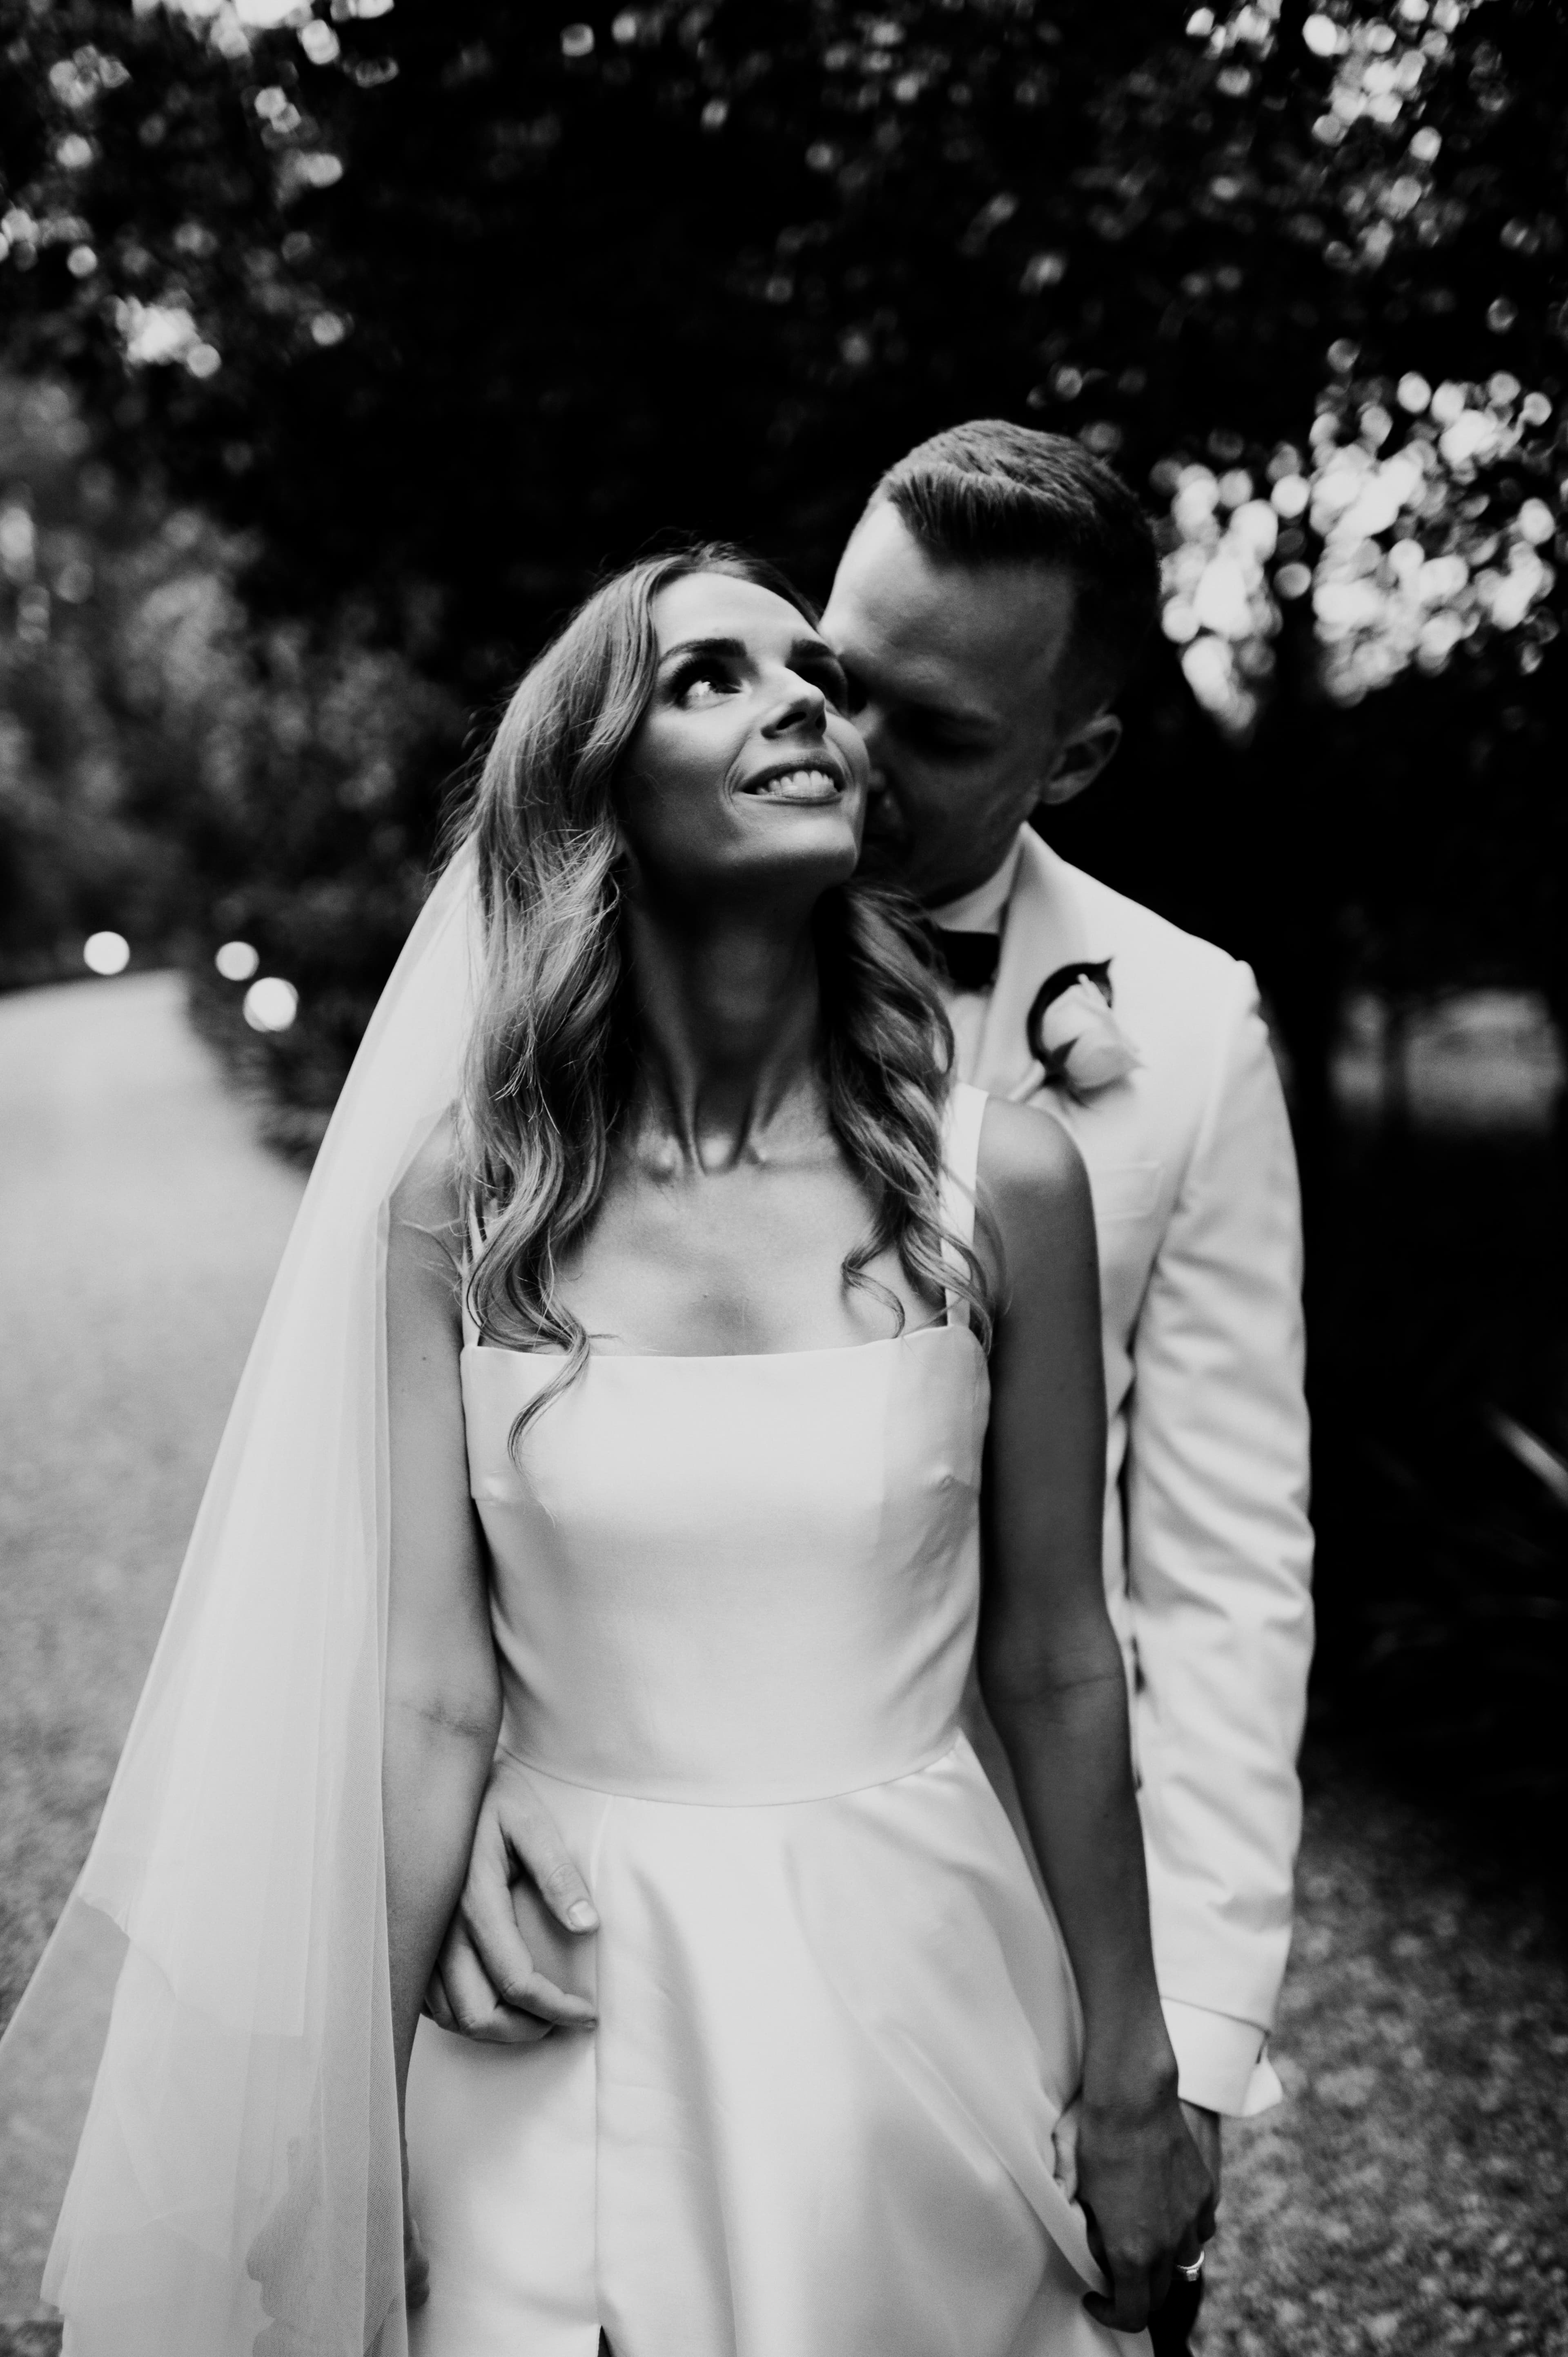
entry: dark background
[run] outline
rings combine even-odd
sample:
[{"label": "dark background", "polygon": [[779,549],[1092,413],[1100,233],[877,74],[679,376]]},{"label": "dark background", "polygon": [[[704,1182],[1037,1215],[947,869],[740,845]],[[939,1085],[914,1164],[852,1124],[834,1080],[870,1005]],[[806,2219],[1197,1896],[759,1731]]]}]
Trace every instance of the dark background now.
[{"label": "dark background", "polygon": [[[1008,414],[1080,435],[1147,496],[1171,556],[1166,629],[1126,704],[1130,741],[1107,780],[1049,826],[1067,856],[1254,963],[1283,1048],[1305,1179],[1323,1625],[1314,1740],[1362,1757],[1492,1845],[1555,1847],[1568,1721],[1568,1390],[1563,1238],[1568,1174],[1561,1113],[1430,1119],[1407,1085],[1411,1027],[1482,988],[1530,993],[1542,1026],[1568,1028],[1563,608],[1568,25],[1560,0],[1200,9],[1015,0],[750,0],[591,10],[421,0],[181,12],[91,0],[0,0],[0,983],[79,973],[83,935],[113,926],[142,963],[186,963],[198,1019],[268,1099],[273,1136],[306,1155],[422,892],[441,807],[524,662],[600,569],[676,528],[753,542],[820,594],[872,479],[914,439],[967,414]],[[290,1030],[254,1034],[210,956],[238,935],[301,993]],[[1353,1103],[1335,1078],[1356,1009],[1381,1043],[1374,1089]],[[1378,500],[1406,450],[1405,500]]]}]

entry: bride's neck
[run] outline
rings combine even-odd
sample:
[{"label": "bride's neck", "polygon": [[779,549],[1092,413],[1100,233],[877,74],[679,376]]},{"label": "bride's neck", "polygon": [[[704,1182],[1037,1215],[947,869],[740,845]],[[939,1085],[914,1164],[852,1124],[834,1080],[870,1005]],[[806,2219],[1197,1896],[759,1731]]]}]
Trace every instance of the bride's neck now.
[{"label": "bride's neck", "polygon": [[627,942],[640,1031],[638,1098],[633,1131],[642,1149],[671,1148],[683,1159],[710,1170],[766,1155],[768,1133],[814,1085],[819,1013],[817,962],[809,912],[769,920],[752,911],[730,911],[701,922],[674,920],[635,903],[626,909]]}]

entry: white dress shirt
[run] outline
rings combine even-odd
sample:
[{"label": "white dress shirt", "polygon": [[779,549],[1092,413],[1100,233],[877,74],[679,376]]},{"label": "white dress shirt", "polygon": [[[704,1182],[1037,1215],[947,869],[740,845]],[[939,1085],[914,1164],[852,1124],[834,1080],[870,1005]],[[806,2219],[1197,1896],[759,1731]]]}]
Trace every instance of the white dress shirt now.
[{"label": "white dress shirt", "polygon": [[[929,922],[943,931],[1001,935],[1021,856],[1022,837],[1017,837],[993,875],[970,892],[944,905],[926,909]],[[990,993],[990,985],[982,990],[950,989],[945,994],[955,1040],[959,1073],[967,1078],[976,1068]]]}]

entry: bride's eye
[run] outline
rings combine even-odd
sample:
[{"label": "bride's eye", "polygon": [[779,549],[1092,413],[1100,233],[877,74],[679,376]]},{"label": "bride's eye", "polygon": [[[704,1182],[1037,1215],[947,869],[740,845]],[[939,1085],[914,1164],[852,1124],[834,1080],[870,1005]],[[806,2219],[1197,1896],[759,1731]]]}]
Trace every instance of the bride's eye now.
[{"label": "bride's eye", "polygon": [[709,705],[733,691],[735,683],[723,665],[702,662],[678,673],[673,683],[674,701],[683,708],[700,708]]}]

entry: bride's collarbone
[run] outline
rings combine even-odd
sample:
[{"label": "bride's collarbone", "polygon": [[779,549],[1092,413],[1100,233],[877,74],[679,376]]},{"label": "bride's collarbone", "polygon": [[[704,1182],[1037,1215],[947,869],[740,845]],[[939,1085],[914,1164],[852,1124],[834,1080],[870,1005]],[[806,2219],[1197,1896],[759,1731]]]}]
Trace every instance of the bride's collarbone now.
[{"label": "bride's collarbone", "polygon": [[902,1329],[926,1324],[940,1308],[912,1287],[893,1252],[879,1254],[866,1272],[871,1284],[846,1284],[843,1265],[867,1237],[872,1213],[859,1188],[843,1170],[742,1168],[670,1178],[631,1170],[617,1173],[589,1228],[560,1266],[559,1298],[581,1322],[599,1352],[682,1356],[762,1355],[847,1347],[889,1339]]}]

